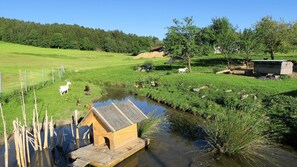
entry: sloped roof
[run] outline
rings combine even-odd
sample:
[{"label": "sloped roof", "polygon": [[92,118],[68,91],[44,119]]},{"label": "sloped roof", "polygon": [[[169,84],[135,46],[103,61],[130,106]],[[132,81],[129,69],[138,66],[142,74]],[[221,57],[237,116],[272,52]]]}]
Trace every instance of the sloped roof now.
[{"label": "sloped roof", "polygon": [[[104,125],[111,131],[114,132],[134,124],[142,121],[143,120],[147,119],[147,116],[134,104],[129,100],[127,101],[121,102],[114,104],[116,103],[111,103],[110,105],[99,107],[94,107],[91,109],[89,113],[93,112],[96,117],[100,120],[101,120]],[[83,119],[80,124],[85,120]],[[91,114],[88,114],[85,118],[89,115]]]}]

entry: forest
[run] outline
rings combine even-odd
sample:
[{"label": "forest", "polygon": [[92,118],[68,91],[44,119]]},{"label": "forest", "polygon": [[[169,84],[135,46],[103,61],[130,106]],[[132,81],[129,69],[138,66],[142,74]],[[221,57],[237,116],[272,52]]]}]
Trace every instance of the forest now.
[{"label": "forest", "polygon": [[141,52],[148,51],[152,47],[156,45],[161,41],[156,37],[152,37],[138,36],[134,34],[127,34],[119,30],[107,31],[100,29],[87,28],[82,26],[77,25],[57,24],[58,23],[50,24],[44,24],[29,22],[13,19],[9,19],[0,17],[0,41],[10,42],[15,43],[48,48],[76,49],[83,50],[93,50],[110,52],[121,53],[130,53],[136,55]]}]

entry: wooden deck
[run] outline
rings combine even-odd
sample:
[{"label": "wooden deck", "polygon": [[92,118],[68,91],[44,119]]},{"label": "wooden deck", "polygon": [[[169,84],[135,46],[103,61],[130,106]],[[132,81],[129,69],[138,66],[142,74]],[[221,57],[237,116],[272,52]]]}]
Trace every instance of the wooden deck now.
[{"label": "wooden deck", "polygon": [[124,160],[138,151],[145,147],[145,141],[139,138],[115,150],[111,150],[106,146],[101,146],[101,147],[90,145],[78,149],[68,154],[70,158],[75,160],[72,165],[74,167],[81,167],[85,166],[89,164],[94,166],[103,167],[109,167],[114,166]]}]

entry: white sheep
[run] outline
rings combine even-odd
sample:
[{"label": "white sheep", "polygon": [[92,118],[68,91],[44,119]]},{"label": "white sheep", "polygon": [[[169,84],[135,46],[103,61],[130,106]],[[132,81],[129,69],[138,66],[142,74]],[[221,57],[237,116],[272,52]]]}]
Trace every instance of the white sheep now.
[{"label": "white sheep", "polygon": [[62,86],[60,86],[60,90],[59,90],[61,95],[65,93],[68,93],[69,86],[71,85],[71,82],[67,81],[66,85]]},{"label": "white sheep", "polygon": [[184,73],[189,69],[186,67],[184,68],[179,68],[178,71],[180,73]]}]

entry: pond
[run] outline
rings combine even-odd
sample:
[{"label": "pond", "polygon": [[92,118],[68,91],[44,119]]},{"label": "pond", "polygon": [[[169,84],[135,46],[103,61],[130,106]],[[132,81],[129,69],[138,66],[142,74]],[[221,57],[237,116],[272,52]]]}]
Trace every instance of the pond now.
[{"label": "pond", "polygon": [[[297,162],[297,155],[295,151],[290,151],[287,149],[271,146],[265,150],[257,157],[243,157],[213,156],[209,150],[210,148],[205,139],[206,135],[201,127],[204,126],[206,120],[190,114],[176,110],[141,96],[136,96],[129,91],[122,88],[113,88],[108,90],[108,94],[104,96],[94,103],[95,107],[107,105],[113,102],[124,101],[129,99],[141,110],[146,114],[152,111],[156,114],[164,116],[164,120],[161,124],[159,130],[150,135],[151,142],[148,149],[143,149],[117,165],[119,167],[135,166],[144,167],[156,167],[171,166],[175,167],[194,166],[241,166],[245,167],[254,166],[296,166]],[[90,144],[89,140],[73,140],[71,136],[71,129],[69,125],[61,127],[55,129],[57,136],[53,139],[55,144],[51,146],[49,150],[35,153],[31,147],[31,166],[66,166],[72,163],[67,157],[67,153],[78,148]],[[18,166],[15,157],[14,144],[12,140],[10,143],[9,162],[9,166]],[[4,166],[4,147],[0,147],[0,166]],[[85,127],[80,129],[81,136],[88,129]]]},{"label": "pond", "polygon": [[100,106],[109,104],[112,102],[124,101],[128,99],[130,100],[146,114],[152,111],[165,117],[164,121],[162,122],[160,130],[150,135],[151,141],[148,149],[143,149],[116,166],[120,167],[133,166],[146,167],[151,166],[156,167],[171,166],[175,167],[192,166],[241,166],[245,167],[254,166],[296,166],[297,162],[297,155],[295,151],[290,151],[276,147],[270,146],[267,150],[262,152],[261,157],[243,157],[213,156],[209,151],[209,147],[205,139],[206,135],[200,127],[204,125],[206,120],[188,113],[179,111],[151,100],[145,97],[137,96],[130,92],[122,89],[113,88],[109,90],[107,95],[102,97],[98,102],[94,103],[94,106]]}]

